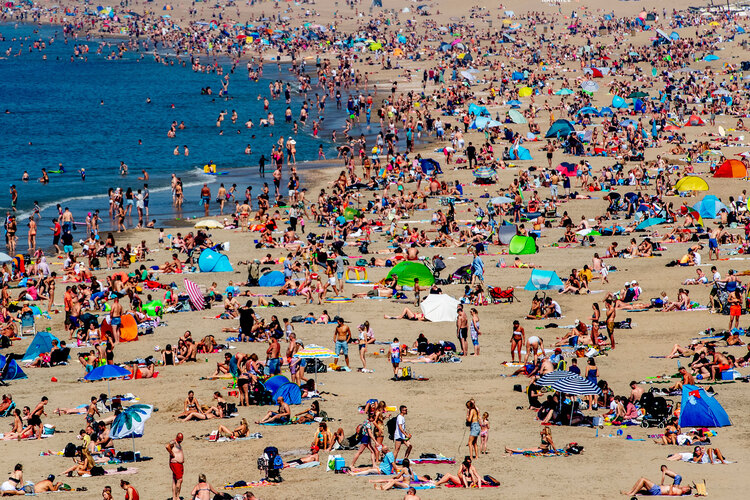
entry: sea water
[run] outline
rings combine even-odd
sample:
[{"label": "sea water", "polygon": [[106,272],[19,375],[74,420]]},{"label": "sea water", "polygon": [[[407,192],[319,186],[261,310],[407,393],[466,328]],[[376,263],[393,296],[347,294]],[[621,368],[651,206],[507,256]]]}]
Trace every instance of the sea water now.
[{"label": "sea water", "polygon": [[[327,140],[331,132],[321,132],[319,139],[312,136],[311,126],[318,110],[310,109],[306,128],[300,127],[297,135],[283,117],[289,105],[297,121],[303,98],[294,92],[296,85],[287,68],[266,63],[263,78],[256,82],[248,79],[244,60],[230,77],[228,101],[219,96],[223,76],[192,72],[189,59],[185,68],[176,62],[173,66],[155,62],[151,52],[129,52],[121,59],[109,59],[114,47],[105,47],[102,54],[96,53],[101,41],[69,38],[66,44],[60,26],[0,25],[0,83],[0,209],[3,216],[10,210],[10,185],[14,183],[20,195],[17,208],[18,249],[26,249],[26,228],[36,200],[43,209],[38,226],[37,246],[46,247],[51,243],[51,219],[57,217],[57,204],[70,208],[79,224],[75,239],[85,238],[85,214],[99,208],[102,219],[100,232],[116,228],[108,218],[109,203],[106,190],[111,187],[142,189],[144,182],[137,179],[145,169],[149,174],[150,206],[149,219],[157,219],[157,227],[174,220],[204,214],[198,198],[202,183],[208,183],[214,199],[221,182],[228,188],[237,183],[238,198],[244,199],[245,188],[252,185],[256,196],[263,181],[271,184],[270,150],[280,137],[295,136],[298,162],[316,160],[321,143],[328,158],[336,156],[335,145]],[[268,84],[280,78],[293,84],[292,102],[288,105],[283,97],[271,101]],[[186,202],[179,213],[172,205],[170,182],[172,172],[182,179]],[[262,102],[267,97],[277,125],[270,127],[259,127],[260,119],[267,117]],[[49,175],[49,184],[38,183],[42,168],[55,171],[61,163],[66,173]],[[210,176],[203,174],[203,165],[212,161],[226,176]],[[335,100],[328,100],[326,110],[328,129],[334,124]],[[89,53],[71,61],[76,43],[89,45]],[[177,130],[176,138],[166,137],[173,121],[184,122],[186,129]],[[260,177],[257,166],[261,153],[268,159],[265,178]],[[29,49],[37,39],[47,43],[46,50]],[[215,126],[221,110],[228,112],[221,127]],[[127,222],[130,227],[138,222],[135,208]],[[120,176],[120,161],[128,165],[128,176]],[[201,95],[201,89],[210,86],[214,95]],[[237,124],[231,124],[232,109],[238,112]],[[30,173],[31,181],[21,182],[23,171]],[[211,214],[218,216],[218,206],[212,201]],[[251,130],[244,127],[249,118],[256,124]],[[83,181],[78,171],[83,168],[87,175]],[[229,74],[230,64],[224,64],[224,75]],[[184,145],[189,148],[189,157],[183,154]],[[253,154],[244,154],[249,144]],[[282,187],[286,185],[286,165]],[[172,154],[177,145],[180,155]]]}]

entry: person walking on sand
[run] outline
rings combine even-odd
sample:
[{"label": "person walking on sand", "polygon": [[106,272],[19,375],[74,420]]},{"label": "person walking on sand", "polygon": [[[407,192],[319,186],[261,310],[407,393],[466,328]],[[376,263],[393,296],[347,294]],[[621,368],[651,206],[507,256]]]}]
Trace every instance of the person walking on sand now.
[{"label": "person walking on sand", "polygon": [[463,306],[459,304],[457,307],[457,318],[456,323],[457,333],[457,337],[460,344],[461,352],[458,354],[462,356],[468,352],[468,320],[467,316],[463,310]]},{"label": "person walking on sand", "polygon": [[202,203],[204,207],[204,213],[206,217],[209,215],[209,207],[211,196],[211,192],[209,187],[204,183],[200,194]]},{"label": "person walking on sand", "polygon": [[344,356],[347,368],[349,368],[348,344],[351,339],[351,331],[349,326],[345,325],[343,318],[338,318],[336,327],[333,338],[335,346],[336,360],[335,358],[334,364],[338,365],[339,358],[342,354]]},{"label": "person walking on sand", "polygon": [[119,302],[119,298],[115,297],[111,308],[110,315],[110,324],[112,328],[112,333],[114,338],[114,342],[116,343],[120,342],[120,334],[121,318],[123,311],[121,304]]},{"label": "person walking on sand", "polygon": [[606,312],[606,323],[607,333],[610,339],[611,348],[614,349],[615,347],[614,331],[615,327],[616,309],[614,301],[610,298],[605,300]]},{"label": "person walking on sand", "polygon": [[411,439],[412,435],[406,431],[406,425],[405,418],[408,412],[406,405],[401,405],[399,409],[399,414],[396,418],[396,427],[394,433],[394,440],[395,444],[394,451],[394,458],[397,459],[399,454],[400,449],[403,445],[405,448],[405,452],[404,459],[408,459],[413,446],[409,441]]},{"label": "person walking on sand", "polygon": [[[165,447],[169,455],[169,467],[172,472],[172,500],[180,500],[180,494],[184,473],[184,453],[181,444],[183,440],[183,433],[178,433],[175,438],[175,439],[167,443]],[[195,491],[192,495],[195,496]]]}]

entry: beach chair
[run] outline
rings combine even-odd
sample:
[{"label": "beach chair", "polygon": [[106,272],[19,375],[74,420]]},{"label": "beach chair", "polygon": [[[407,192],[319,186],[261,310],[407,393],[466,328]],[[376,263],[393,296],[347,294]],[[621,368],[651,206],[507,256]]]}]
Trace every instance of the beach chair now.
[{"label": "beach chair", "polygon": [[10,405],[5,411],[1,412],[0,413],[0,418],[8,417],[12,415],[13,411],[16,407],[16,405],[15,401],[12,401]]},{"label": "beach chair", "polygon": [[32,336],[36,334],[35,319],[34,314],[26,314],[21,317],[21,326],[19,332],[19,337],[23,338],[24,332],[25,334],[28,330]]}]

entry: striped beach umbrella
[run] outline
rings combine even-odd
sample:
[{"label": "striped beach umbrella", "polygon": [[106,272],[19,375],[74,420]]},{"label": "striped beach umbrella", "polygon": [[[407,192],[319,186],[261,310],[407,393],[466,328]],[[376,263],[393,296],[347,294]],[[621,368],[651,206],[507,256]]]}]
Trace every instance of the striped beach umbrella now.
[{"label": "striped beach umbrella", "polygon": [[573,376],[574,374],[571,372],[559,370],[555,370],[544,375],[537,380],[535,384],[543,387],[550,386],[555,382],[559,380]]},{"label": "striped beach umbrella", "polygon": [[[294,356],[295,358],[308,359],[326,359],[336,357],[336,353],[329,349],[313,344],[309,344],[309,345],[299,350]],[[318,370],[316,365],[315,367],[314,372],[316,390],[318,386],[317,381],[317,374]]]},{"label": "striped beach umbrella", "polygon": [[203,310],[205,307],[205,301],[202,293],[198,285],[185,277],[184,281],[185,287],[189,297],[190,302],[195,310]]},{"label": "striped beach umbrella", "polygon": [[598,386],[592,382],[578,375],[570,374],[570,376],[562,378],[550,384],[551,388],[562,393],[580,396],[585,395],[600,395],[602,392]]}]

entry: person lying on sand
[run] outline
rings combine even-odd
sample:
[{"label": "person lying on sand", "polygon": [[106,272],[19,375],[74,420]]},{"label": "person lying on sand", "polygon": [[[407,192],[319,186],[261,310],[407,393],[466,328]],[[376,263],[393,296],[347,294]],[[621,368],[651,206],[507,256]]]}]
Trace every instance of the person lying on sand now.
[{"label": "person lying on sand", "polygon": [[549,427],[543,427],[540,434],[541,443],[539,447],[522,449],[515,449],[505,446],[505,453],[511,454],[526,453],[548,453],[556,451],[551,435],[551,431]]},{"label": "person lying on sand", "polygon": [[347,473],[350,475],[360,476],[361,475],[391,475],[397,473],[398,469],[395,464],[395,458],[392,452],[390,452],[387,445],[383,444],[380,448],[382,458],[377,467],[361,468],[353,468]]},{"label": "person lying on sand", "polygon": [[233,430],[230,431],[230,429],[223,425],[220,425],[217,432],[219,436],[225,436],[234,439],[248,436],[249,430],[249,426],[247,420],[242,417],[240,425]]},{"label": "person lying on sand", "polygon": [[436,487],[444,484],[451,483],[458,486],[467,488],[472,487],[482,488],[482,481],[472,462],[471,457],[466,456],[460,467],[457,475],[446,474],[439,480],[435,484]]},{"label": "person lying on sand", "polygon": [[691,486],[673,485],[659,485],[645,478],[641,477],[629,491],[621,491],[621,494],[629,496],[637,495],[652,496],[677,496],[690,495],[692,490]]},{"label": "person lying on sand", "polygon": [[692,463],[707,464],[717,464],[715,463],[725,464],[726,460],[718,448],[699,446],[695,446],[694,451],[685,453],[676,453],[667,457],[667,460],[674,461],[683,461]]},{"label": "person lying on sand", "polygon": [[374,489],[386,491],[394,488],[405,489],[409,488],[411,482],[431,482],[431,476],[420,476],[412,472],[409,459],[404,459],[398,473],[394,476],[390,478],[384,478],[372,479],[368,482],[373,483]]},{"label": "person lying on sand", "polygon": [[411,310],[407,307],[405,307],[400,316],[392,316],[384,315],[384,319],[406,319],[412,321],[429,321],[424,315],[423,313],[417,313]]},{"label": "person lying on sand", "polygon": [[35,494],[47,492],[66,491],[62,482],[54,483],[55,475],[50,474],[47,478],[41,481],[37,482],[34,486],[34,492]]}]

